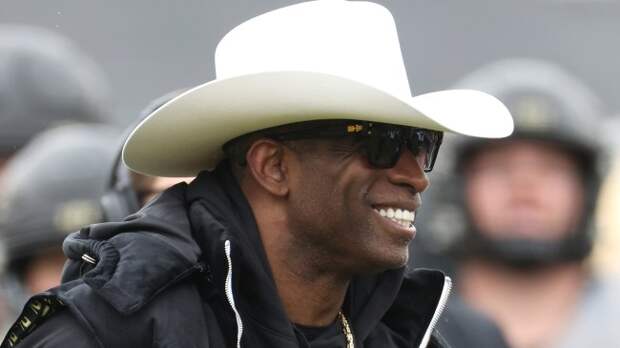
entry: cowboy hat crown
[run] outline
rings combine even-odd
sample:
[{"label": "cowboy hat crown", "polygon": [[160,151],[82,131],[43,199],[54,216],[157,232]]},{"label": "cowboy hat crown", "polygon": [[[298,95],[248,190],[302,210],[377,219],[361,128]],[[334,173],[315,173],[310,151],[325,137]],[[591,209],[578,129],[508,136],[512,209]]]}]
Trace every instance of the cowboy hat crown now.
[{"label": "cowboy hat crown", "polygon": [[318,72],[348,78],[403,97],[411,97],[411,93],[394,20],[387,9],[375,3],[338,0],[324,0],[303,3],[267,13],[249,20],[235,28],[224,37],[217,47],[215,55],[216,71],[218,79],[270,71],[295,71]]}]

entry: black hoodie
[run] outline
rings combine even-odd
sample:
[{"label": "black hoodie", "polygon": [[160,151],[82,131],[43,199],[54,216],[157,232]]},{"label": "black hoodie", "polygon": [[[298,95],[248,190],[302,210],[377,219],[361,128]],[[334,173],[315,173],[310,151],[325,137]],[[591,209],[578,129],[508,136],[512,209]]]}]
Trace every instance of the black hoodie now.
[{"label": "black hoodie", "polygon": [[[33,297],[3,343],[2,348],[21,341],[20,347],[59,347],[69,343],[76,348],[75,338],[89,336],[94,338],[85,347],[303,347],[322,348],[345,347],[344,336],[338,331],[329,331],[308,342],[300,330],[288,320],[276,289],[252,212],[248,203],[226,165],[221,165],[213,172],[203,172],[189,185],[179,184],[169,189],[139,212],[129,217],[123,222],[92,225],[68,237],[63,246],[66,255],[71,259],[64,273],[62,285],[47,292]],[[357,347],[440,347],[438,339],[431,334],[450,292],[450,280],[440,272],[427,270],[408,271],[402,268],[367,277],[357,277],[351,282],[343,310],[350,322]],[[67,330],[68,325],[76,335],[59,335],[58,330]],[[51,339],[62,336],[64,341]]]}]

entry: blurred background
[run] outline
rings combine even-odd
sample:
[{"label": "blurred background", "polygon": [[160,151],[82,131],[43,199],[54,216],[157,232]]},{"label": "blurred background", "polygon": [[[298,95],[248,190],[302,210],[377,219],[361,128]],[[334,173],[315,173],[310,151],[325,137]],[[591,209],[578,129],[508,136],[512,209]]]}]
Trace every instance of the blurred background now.
[{"label": "blurred background", "polygon": [[[73,121],[107,124],[105,139],[112,153],[118,152],[125,129],[136,121],[144,107],[156,98],[171,91],[200,84],[215,78],[213,53],[220,38],[238,24],[261,13],[301,1],[279,0],[189,0],[177,2],[159,0],[95,1],[49,0],[43,3],[31,0],[2,0],[0,17],[0,49],[0,128],[0,132],[5,139],[24,133],[21,138],[34,136],[40,130]],[[494,1],[472,0],[377,0],[391,11],[395,18],[413,93],[418,94],[452,87],[472,72],[498,61],[517,58],[548,62],[580,81],[600,102],[590,121],[598,126],[588,136],[600,140],[606,154],[606,161],[596,208],[596,237],[592,254],[587,258],[588,270],[607,279],[615,279],[620,273],[620,166],[617,161],[620,138],[616,136],[620,122],[620,0],[498,0]],[[434,216],[426,211],[445,205],[430,190],[419,218],[418,235],[411,262],[413,266],[444,267],[448,273],[456,273],[456,268],[441,244],[426,234],[436,233],[432,227]],[[44,52],[33,56],[47,56],[54,64],[20,68],[22,62],[29,61],[28,55],[2,55],[2,49],[9,51],[21,40]],[[15,296],[24,286],[13,286],[11,281],[4,281],[4,307],[18,308],[26,295]],[[4,150],[2,164],[12,167],[10,159],[27,142],[20,140],[8,145],[12,150]],[[41,119],[30,134],[23,130],[19,118]],[[74,102],[79,99],[79,107],[71,107],[72,112],[58,111],[49,105]],[[111,154],[100,169],[106,173],[117,170]],[[451,165],[439,163],[431,177],[446,175]],[[110,186],[107,176],[98,185],[96,196]],[[17,85],[33,92],[17,97],[14,92]],[[20,107],[30,116],[11,116],[10,111]],[[27,77],[10,77],[20,69],[27,71]],[[46,39],[31,38],[53,36],[56,43],[48,45]],[[66,119],[43,116],[51,113],[67,115]],[[10,324],[13,314],[5,314],[4,326]],[[66,49],[75,53],[64,55],[57,53]],[[15,33],[37,31],[35,36]],[[25,88],[18,81],[33,81]],[[109,141],[110,133],[114,133],[117,141]],[[512,346],[520,346],[517,341],[509,339]],[[0,190],[10,191],[10,187],[0,186]],[[30,25],[41,29],[24,29]],[[5,178],[4,183],[16,182]]]}]

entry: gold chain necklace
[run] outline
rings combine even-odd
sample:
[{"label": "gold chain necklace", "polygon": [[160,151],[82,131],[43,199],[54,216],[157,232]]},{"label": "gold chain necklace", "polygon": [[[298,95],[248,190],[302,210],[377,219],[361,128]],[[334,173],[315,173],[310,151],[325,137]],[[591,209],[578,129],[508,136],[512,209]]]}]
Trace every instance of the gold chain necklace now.
[{"label": "gold chain necklace", "polygon": [[346,338],[347,342],[347,348],[353,348],[355,347],[354,343],[354,339],[352,331],[349,325],[349,323],[345,316],[342,312],[338,312],[338,316],[340,319],[342,326],[343,332]]}]

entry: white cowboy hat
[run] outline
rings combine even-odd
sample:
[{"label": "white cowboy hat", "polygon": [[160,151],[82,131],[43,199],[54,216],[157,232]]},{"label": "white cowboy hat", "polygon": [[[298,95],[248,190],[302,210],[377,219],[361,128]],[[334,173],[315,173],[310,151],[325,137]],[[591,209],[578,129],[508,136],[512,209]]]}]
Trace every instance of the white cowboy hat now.
[{"label": "white cowboy hat", "polygon": [[503,137],[512,133],[513,123],[509,112],[501,102],[488,94],[471,90],[447,90],[412,97],[392,15],[387,9],[375,3],[338,0],[318,0],[289,6],[260,15],[237,26],[220,41],[215,53],[216,79],[196,87],[170,101],[148,117],[131,133],[123,149],[123,158],[126,165],[137,172],[160,176],[195,176],[200,170],[213,169],[223,157],[222,145],[232,139],[252,131],[295,122],[324,119],[356,119],[453,132],[480,137]]}]

